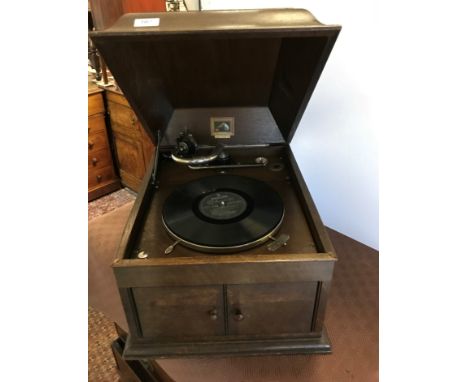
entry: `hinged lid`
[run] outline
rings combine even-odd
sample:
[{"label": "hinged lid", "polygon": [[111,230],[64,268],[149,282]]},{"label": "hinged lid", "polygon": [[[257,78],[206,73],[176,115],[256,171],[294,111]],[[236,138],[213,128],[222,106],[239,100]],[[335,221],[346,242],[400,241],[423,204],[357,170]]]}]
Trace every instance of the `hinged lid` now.
[{"label": "hinged lid", "polygon": [[[225,139],[225,144],[272,144],[290,142],[298,125],[340,30],[340,26],[328,26],[320,23],[307,10],[293,9],[271,9],[263,10],[181,12],[125,14],[109,29],[89,34],[141,122],[154,140],[158,129],[162,131],[167,144],[173,144],[179,131],[185,127],[195,131],[201,143],[209,144],[218,139]],[[234,130],[223,136],[222,128]]]}]

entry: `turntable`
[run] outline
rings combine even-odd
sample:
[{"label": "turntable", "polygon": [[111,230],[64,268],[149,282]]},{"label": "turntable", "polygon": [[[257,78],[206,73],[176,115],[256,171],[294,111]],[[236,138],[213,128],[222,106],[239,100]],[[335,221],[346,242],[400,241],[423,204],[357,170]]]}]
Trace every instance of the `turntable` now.
[{"label": "turntable", "polygon": [[108,30],[91,33],[91,37],[142,124],[157,145],[152,168],[147,172],[125,230],[113,268],[128,322],[129,334],[124,353],[126,359],[212,355],[327,353],[331,348],[324,325],[325,308],[336,256],[289,145],[340,30],[339,26],[324,26],[305,10],[266,10],[125,14]]},{"label": "turntable", "polygon": [[[251,178],[229,175],[215,175],[198,179],[176,189],[164,203],[162,214],[163,224],[168,233],[179,243],[193,249],[204,252],[222,253],[242,251],[263,243],[269,239],[279,228],[284,216],[284,209],[282,201],[276,191],[265,183]],[[164,252],[168,254],[174,250],[174,243]]]}]

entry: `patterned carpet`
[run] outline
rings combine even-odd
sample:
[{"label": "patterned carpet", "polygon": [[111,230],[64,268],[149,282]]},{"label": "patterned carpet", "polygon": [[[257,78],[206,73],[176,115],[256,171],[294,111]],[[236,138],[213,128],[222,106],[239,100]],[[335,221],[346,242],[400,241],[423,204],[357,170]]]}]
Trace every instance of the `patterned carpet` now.
[{"label": "patterned carpet", "polygon": [[88,382],[115,382],[119,381],[114,359],[110,345],[117,338],[113,323],[101,313],[91,307],[88,307]]},{"label": "patterned carpet", "polygon": [[124,188],[117,191],[107,195],[95,200],[88,203],[88,221],[107,213],[127,203],[136,199],[136,194],[132,191],[127,188]]}]

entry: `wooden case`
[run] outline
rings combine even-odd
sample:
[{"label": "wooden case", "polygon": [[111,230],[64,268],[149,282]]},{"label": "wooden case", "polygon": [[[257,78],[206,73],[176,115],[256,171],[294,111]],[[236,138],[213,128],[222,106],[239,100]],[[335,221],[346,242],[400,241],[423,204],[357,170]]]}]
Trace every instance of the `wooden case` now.
[{"label": "wooden case", "polygon": [[[289,146],[291,140],[339,32],[340,27],[322,25],[307,10],[282,10],[189,12],[184,13],[126,14],[106,31],[91,33],[91,37],[104,58],[141,123],[157,145],[152,167],[148,170],[124,232],[113,268],[130,329],[124,353],[126,359],[212,355],[240,355],[330,352],[331,348],[323,322],[328,292],[332,278],[336,255]],[[199,142],[209,150],[217,141],[210,131],[210,119],[231,117],[235,122],[235,135],[222,141],[235,161],[248,162],[261,155],[269,159],[269,167],[225,169],[228,174],[248,176],[266,182],[280,194],[285,206],[285,216],[279,232],[291,235],[287,245],[272,253],[263,245],[238,253],[217,255],[198,252],[180,245],[168,256],[164,251],[173,242],[162,226],[161,209],[166,198],[177,187],[191,180],[219,173],[216,169],[196,171],[171,161],[168,156],[180,131],[188,127]],[[159,27],[134,27],[136,18],[159,19]],[[142,250],[149,256],[143,260],[136,256]]]}]

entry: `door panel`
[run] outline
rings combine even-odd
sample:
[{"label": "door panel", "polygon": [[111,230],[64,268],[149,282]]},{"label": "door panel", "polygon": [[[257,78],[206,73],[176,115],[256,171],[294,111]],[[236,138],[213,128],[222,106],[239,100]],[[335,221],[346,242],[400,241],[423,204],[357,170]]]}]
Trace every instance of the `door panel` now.
[{"label": "door panel", "polygon": [[133,293],[140,323],[144,337],[194,337],[224,335],[224,315],[222,286],[189,286],[187,287],[165,287],[143,288],[133,288]]},{"label": "door panel", "polygon": [[145,167],[143,150],[140,142],[114,131],[114,141],[117,154],[118,165],[121,178],[123,183],[132,189],[137,191],[142,180],[145,174]]},{"label": "door panel", "polygon": [[317,283],[313,282],[302,283],[258,284],[234,285],[228,285],[227,289],[229,329],[229,334],[245,335],[250,334],[264,334],[268,335],[294,333],[310,333],[316,295]]}]

